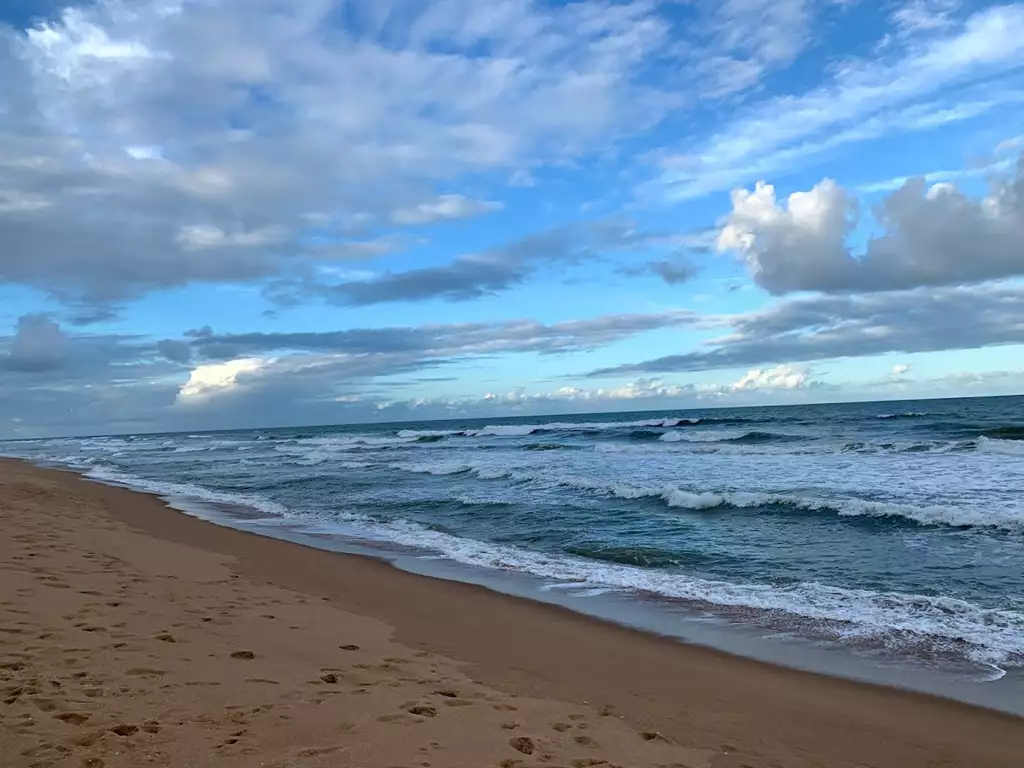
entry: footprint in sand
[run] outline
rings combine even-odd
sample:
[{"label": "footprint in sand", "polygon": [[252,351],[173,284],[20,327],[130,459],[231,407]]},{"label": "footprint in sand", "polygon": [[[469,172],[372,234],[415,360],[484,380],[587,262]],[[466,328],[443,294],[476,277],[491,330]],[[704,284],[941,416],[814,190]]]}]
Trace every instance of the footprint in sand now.
[{"label": "footprint in sand", "polygon": [[76,712],[67,712],[54,716],[58,719],[70,725],[78,726],[83,724],[89,719],[90,715]]},{"label": "footprint in sand", "polygon": [[437,716],[438,712],[436,708],[430,705],[415,704],[404,707],[405,711],[411,714],[432,718]]},{"label": "footprint in sand", "polygon": [[508,745],[517,751],[527,755],[532,755],[536,749],[535,744],[531,738],[523,736],[511,738]]}]

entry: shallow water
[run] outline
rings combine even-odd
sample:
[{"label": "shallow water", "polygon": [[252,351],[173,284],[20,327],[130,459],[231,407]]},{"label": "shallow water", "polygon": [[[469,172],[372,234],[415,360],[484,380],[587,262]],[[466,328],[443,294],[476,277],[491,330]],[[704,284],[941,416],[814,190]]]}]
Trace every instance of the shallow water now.
[{"label": "shallow water", "polygon": [[228,508],[241,525],[406,548],[407,557],[432,557],[462,573],[521,575],[540,589],[571,592],[576,606],[587,600],[620,607],[658,605],[657,630],[672,633],[672,622],[704,618],[773,635],[797,637],[874,656],[880,663],[918,665],[993,680],[1024,663],[1024,397],[597,415],[571,417],[335,427],[2,442],[0,452],[77,468],[97,479]]}]

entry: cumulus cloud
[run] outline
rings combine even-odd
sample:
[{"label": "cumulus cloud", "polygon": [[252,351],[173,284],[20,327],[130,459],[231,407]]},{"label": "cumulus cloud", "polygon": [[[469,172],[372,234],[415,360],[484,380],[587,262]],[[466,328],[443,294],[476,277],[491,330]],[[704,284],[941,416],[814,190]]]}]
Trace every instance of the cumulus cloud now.
[{"label": "cumulus cloud", "polygon": [[788,402],[806,402],[808,394],[831,387],[823,382],[811,379],[808,373],[794,370],[784,365],[770,370],[751,370],[739,381],[732,384],[695,384],[687,382],[668,382],[658,377],[642,377],[618,386],[588,388],[569,386],[548,390],[519,387],[506,392],[492,392],[480,397],[450,397],[398,399],[378,402],[375,407],[389,418],[417,418],[453,416],[479,417],[507,414],[555,414],[644,409],[717,407],[724,404],[748,405],[767,395]]},{"label": "cumulus cloud", "polygon": [[256,358],[241,358],[225,362],[199,365],[191,371],[188,380],[179,390],[178,401],[184,403],[190,403],[219,392],[224,392],[237,386],[240,376],[257,372],[273,363],[273,361]]},{"label": "cumulus cloud", "polygon": [[729,387],[732,391],[757,390],[791,390],[803,387],[808,380],[809,375],[806,371],[796,370],[784,364],[767,369],[758,368],[750,370]]},{"label": "cumulus cloud", "polygon": [[848,295],[823,295],[785,300],[766,308],[742,314],[703,317],[700,322],[704,328],[718,327],[724,333],[697,350],[593,371],[592,377],[647,375],[746,367],[795,363],[889,353],[907,353],[976,348],[1024,343],[1024,287],[1012,284],[986,284],[977,286]]},{"label": "cumulus cloud", "polygon": [[883,230],[859,253],[847,244],[856,220],[856,202],[834,182],[826,179],[807,192],[796,192],[779,202],[773,187],[760,181],[753,191],[737,190],[732,194],[732,209],[718,237],[718,250],[734,252],[746,262],[756,283],[775,295],[799,291],[880,291],[984,281],[1024,274],[1024,157],[1009,175],[993,177],[989,195],[974,201],[950,182],[930,185],[922,178],[911,179],[881,202],[874,215]]}]

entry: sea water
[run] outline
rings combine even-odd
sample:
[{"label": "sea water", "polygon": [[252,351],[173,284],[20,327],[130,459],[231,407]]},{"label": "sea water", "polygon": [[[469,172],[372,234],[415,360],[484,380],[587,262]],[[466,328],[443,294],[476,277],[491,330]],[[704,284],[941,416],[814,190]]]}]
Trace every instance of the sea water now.
[{"label": "sea water", "polygon": [[1024,665],[1024,397],[918,401],[344,426],[0,442],[0,453],[75,468],[100,481],[122,484],[218,510],[219,520],[268,533],[306,533],[327,546],[331,539],[399,551],[435,570],[495,585],[505,575],[534,583],[537,595],[557,593],[579,610],[618,605],[622,616],[658,609],[658,619],[647,623],[668,634],[696,620],[847,649],[885,664],[923,665],[992,681]]}]

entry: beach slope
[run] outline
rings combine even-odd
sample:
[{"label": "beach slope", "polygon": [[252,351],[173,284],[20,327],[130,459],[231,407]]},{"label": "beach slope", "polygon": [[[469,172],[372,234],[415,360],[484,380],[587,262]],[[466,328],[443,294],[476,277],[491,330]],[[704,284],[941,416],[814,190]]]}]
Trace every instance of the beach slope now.
[{"label": "beach slope", "polygon": [[491,593],[482,588],[407,574],[377,560],[326,552],[223,528],[170,510],[154,497],[88,482],[72,474],[0,459],[0,764],[6,768],[157,766],[391,767],[684,766],[690,768],[1019,766],[1024,749],[1024,720],[940,699],[788,670],[639,633],[548,606]]}]

